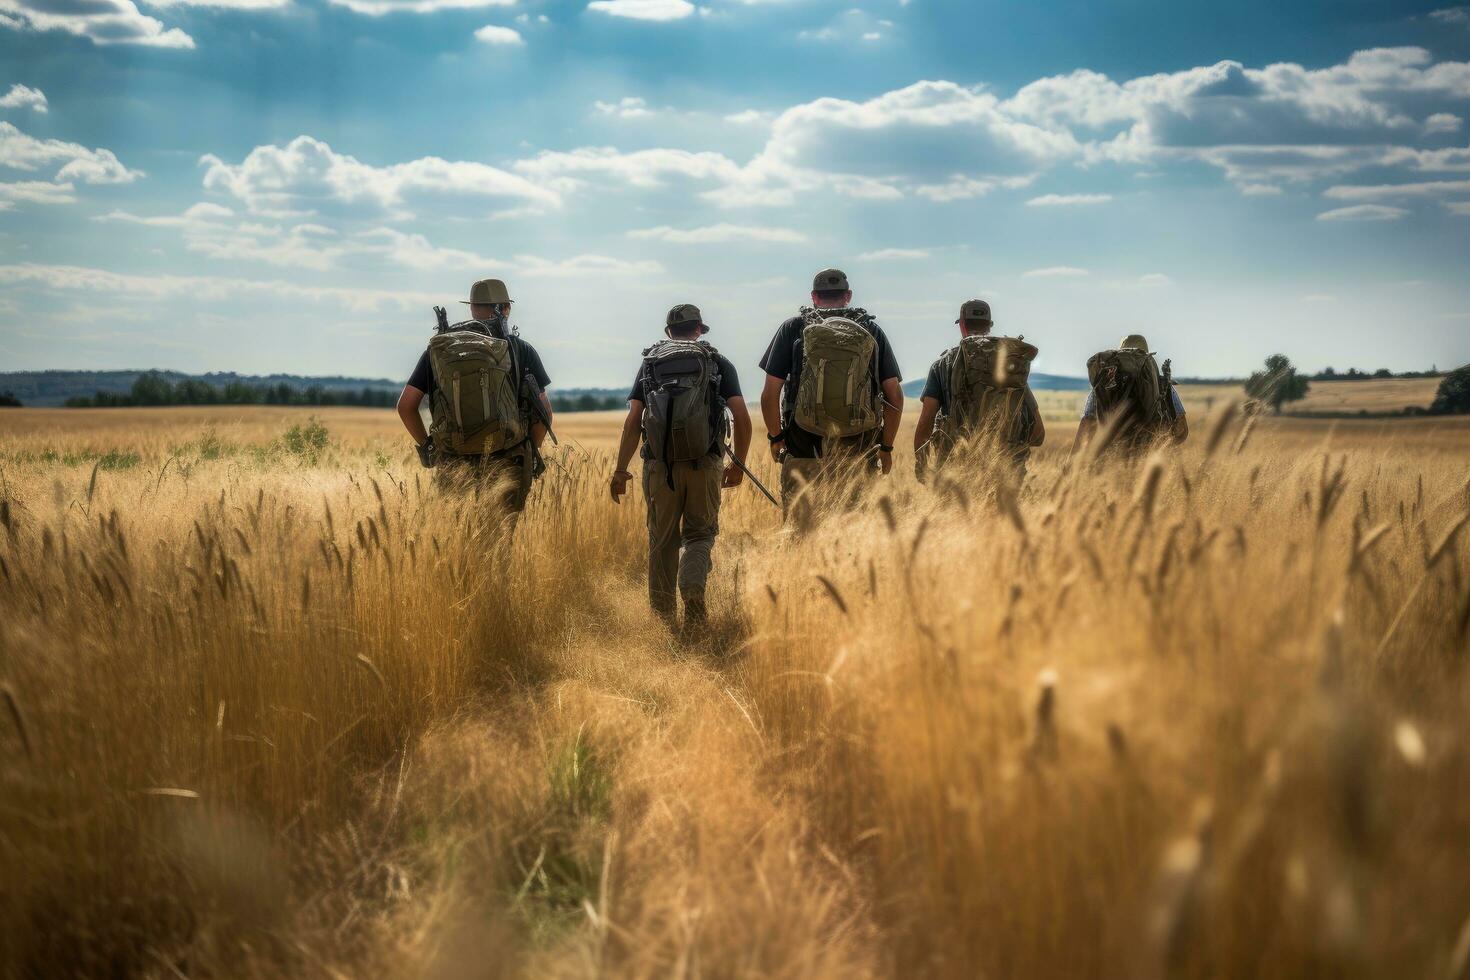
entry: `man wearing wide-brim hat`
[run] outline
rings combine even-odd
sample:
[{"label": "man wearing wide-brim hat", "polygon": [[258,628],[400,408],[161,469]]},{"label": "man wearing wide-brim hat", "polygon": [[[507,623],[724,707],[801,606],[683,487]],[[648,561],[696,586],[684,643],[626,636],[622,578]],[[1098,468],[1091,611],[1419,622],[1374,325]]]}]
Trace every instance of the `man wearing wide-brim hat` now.
[{"label": "man wearing wide-brim hat", "polygon": [[[1126,416],[1107,426],[1108,447],[1130,452],[1138,452],[1146,449],[1160,437],[1176,444],[1183,442],[1188,437],[1188,425],[1184,406],[1174,385],[1169,382],[1167,393],[1163,393],[1164,380],[1144,335],[1133,333],[1124,337],[1114,352],[1100,352],[1088,363],[1112,355],[1122,355],[1154,376],[1152,383],[1159,386],[1162,398],[1167,397],[1167,411],[1159,410],[1157,421],[1148,420],[1141,426],[1132,424]],[[1088,445],[1103,427],[1098,390],[1095,383],[1089,390],[1082,412],[1073,449],[1074,454]]]},{"label": "man wearing wide-brim hat", "polygon": [[[421,460],[426,466],[441,465],[441,480],[451,483],[473,476],[478,482],[490,477],[506,485],[503,499],[510,512],[523,510],[539,458],[539,450],[551,420],[551,406],[544,390],[551,381],[534,346],[520,338],[508,323],[512,302],[506,284],[500,279],[481,279],[472,285],[468,299],[459,301],[469,307],[470,319],[447,326],[422,354],[398,401],[398,414],[417,446]],[[468,336],[469,357],[475,355],[475,345],[489,338],[504,351],[508,349],[516,377],[510,380],[526,438],[517,444],[485,452],[455,453],[449,445],[436,445],[420,416],[420,406],[427,396],[437,431],[456,410],[449,385],[440,386],[431,356],[433,345],[451,334]],[[480,395],[488,411],[493,401],[487,386]],[[468,405],[474,411],[476,389],[471,385]],[[465,386],[456,384],[455,389],[464,394]]]}]

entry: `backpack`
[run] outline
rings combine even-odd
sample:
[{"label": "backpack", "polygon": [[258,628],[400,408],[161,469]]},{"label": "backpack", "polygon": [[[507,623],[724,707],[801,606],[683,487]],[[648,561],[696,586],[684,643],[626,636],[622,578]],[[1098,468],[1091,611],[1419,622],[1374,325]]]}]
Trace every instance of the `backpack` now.
[{"label": "backpack", "polygon": [[983,440],[995,449],[1002,449],[1016,459],[1023,459],[1029,454],[1030,438],[1034,423],[1027,408],[1027,396],[1030,365],[1039,349],[1020,338],[981,336],[968,336],[944,355],[941,380],[944,386],[946,409],[936,421],[937,447],[941,460],[959,445]]},{"label": "backpack", "polygon": [[[724,437],[725,419],[724,403],[720,396],[720,375],[715,348],[702,341],[664,340],[644,350],[642,425],[648,458],[667,464],[682,461],[696,461],[716,451]],[[670,483],[673,467],[668,467]]]},{"label": "backpack", "polygon": [[861,310],[823,312],[804,307],[800,312],[805,323],[800,340],[802,365],[791,417],[802,430],[824,437],[851,437],[875,431],[883,425],[882,397],[878,379],[878,344],[867,314]]},{"label": "backpack", "polygon": [[1121,416],[1116,429],[1117,437],[1136,445],[1149,441],[1168,425],[1172,415],[1170,395],[1153,354],[1143,349],[1123,348],[1099,352],[1088,360],[1088,378],[1094,393],[1099,424],[1107,424],[1111,419]]},{"label": "backpack", "polygon": [[493,335],[483,323],[474,320],[458,323],[432,337],[427,348],[436,391],[431,402],[431,433],[438,448],[450,454],[470,456],[499,452],[516,446],[528,439],[529,425],[521,404],[519,351],[511,339]]}]

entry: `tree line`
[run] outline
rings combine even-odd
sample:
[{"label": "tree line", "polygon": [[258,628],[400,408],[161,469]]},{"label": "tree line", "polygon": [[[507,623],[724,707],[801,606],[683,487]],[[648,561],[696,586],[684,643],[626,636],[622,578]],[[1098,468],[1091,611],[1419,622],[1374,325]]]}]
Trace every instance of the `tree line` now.
[{"label": "tree line", "polygon": [[1244,383],[1245,392],[1251,399],[1268,406],[1279,415],[1284,404],[1301,400],[1308,394],[1311,380],[1364,380],[1372,378],[1390,378],[1443,377],[1433,401],[1428,408],[1410,409],[1397,414],[1453,414],[1470,413],[1470,364],[1442,375],[1435,369],[1428,372],[1405,372],[1396,375],[1386,369],[1381,369],[1371,375],[1351,369],[1345,374],[1339,374],[1330,366],[1312,377],[1299,372],[1285,355],[1276,354],[1266,358],[1264,370],[1253,373]]},{"label": "tree line", "polygon": [[337,389],[314,385],[300,387],[284,383],[261,385],[237,381],[218,386],[196,379],[184,379],[174,383],[155,371],[139,375],[126,394],[99,391],[91,396],[75,396],[64,401],[65,407],[149,407],[179,405],[272,405],[390,407],[397,402],[396,392],[366,387],[359,389]]}]

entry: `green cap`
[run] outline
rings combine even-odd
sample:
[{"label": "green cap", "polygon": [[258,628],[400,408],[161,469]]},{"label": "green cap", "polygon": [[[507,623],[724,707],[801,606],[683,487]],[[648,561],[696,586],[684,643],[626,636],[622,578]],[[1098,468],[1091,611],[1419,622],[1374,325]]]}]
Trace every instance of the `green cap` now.
[{"label": "green cap", "polygon": [[843,271],[833,268],[829,268],[821,271],[814,276],[812,290],[816,292],[832,290],[850,291],[850,286],[847,276]]},{"label": "green cap", "polygon": [[498,279],[484,279],[474,283],[470,291],[470,299],[459,302],[468,305],[492,305],[503,304],[512,302],[509,296],[508,291],[503,281]]},{"label": "green cap", "polygon": [[702,313],[696,305],[686,303],[677,305],[670,309],[666,318],[666,326],[670,327],[686,323],[697,322],[702,322]]},{"label": "green cap", "polygon": [[1149,346],[1145,337],[1140,334],[1131,334],[1124,338],[1119,345],[1120,349],[1135,349],[1149,351]]},{"label": "green cap", "polygon": [[961,304],[960,316],[955,322],[967,321],[988,324],[993,323],[991,308],[987,301],[976,299]]}]

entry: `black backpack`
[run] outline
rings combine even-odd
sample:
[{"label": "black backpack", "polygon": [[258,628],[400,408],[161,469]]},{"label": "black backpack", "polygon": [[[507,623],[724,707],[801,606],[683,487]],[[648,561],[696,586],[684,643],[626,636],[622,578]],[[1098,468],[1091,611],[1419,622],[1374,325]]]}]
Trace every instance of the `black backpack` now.
[{"label": "black backpack", "polygon": [[[725,405],[719,394],[721,380],[715,349],[703,341],[664,340],[644,350],[642,425],[648,458],[667,464],[682,461],[696,461],[717,451],[725,435]],[[669,465],[669,481],[672,485],[672,469]]]}]

